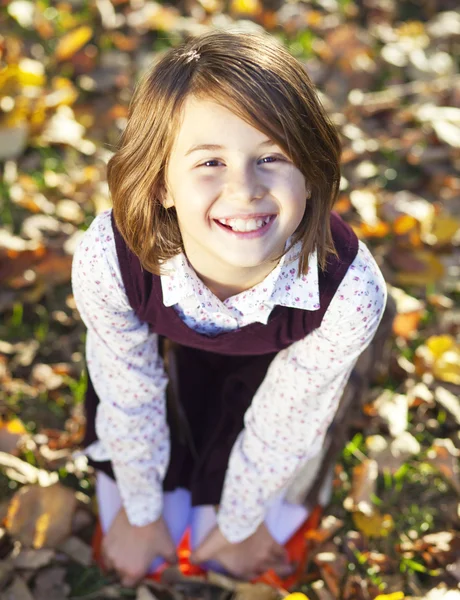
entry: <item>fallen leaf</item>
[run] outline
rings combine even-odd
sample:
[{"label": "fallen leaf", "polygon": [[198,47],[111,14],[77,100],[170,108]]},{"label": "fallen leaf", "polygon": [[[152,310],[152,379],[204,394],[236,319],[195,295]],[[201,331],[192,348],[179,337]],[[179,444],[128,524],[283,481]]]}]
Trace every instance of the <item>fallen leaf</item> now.
[{"label": "fallen leaf", "polygon": [[388,256],[394,266],[399,270],[396,274],[396,280],[398,284],[407,286],[412,285],[424,287],[431,283],[435,283],[441,279],[445,272],[444,266],[434,253],[427,250],[416,250],[410,253],[402,251],[395,247]]},{"label": "fallen leaf", "polygon": [[437,468],[451,484],[458,494],[460,494],[460,471],[458,461],[460,454],[460,450],[457,449],[449,438],[444,439],[436,439],[430,448],[427,453],[428,462]]},{"label": "fallen leaf", "polygon": [[339,552],[335,544],[328,542],[320,552],[315,555],[313,559],[314,563],[318,566],[322,577],[334,598],[338,598],[339,596],[343,578],[346,571],[347,561],[344,555]]},{"label": "fallen leaf", "polygon": [[54,566],[54,567],[43,569],[36,575],[34,582],[34,596],[35,600],[65,600],[68,596],[71,590],[70,586],[65,581],[67,573],[66,567]]},{"label": "fallen leaf", "polygon": [[451,414],[458,425],[460,425],[460,401],[459,397],[455,395],[447,389],[438,386],[435,390],[434,396],[437,402],[447,411]]},{"label": "fallen leaf", "polygon": [[47,549],[26,550],[22,550],[15,556],[11,560],[14,567],[18,569],[27,569],[36,570],[48,565],[54,559],[55,555],[54,550]]},{"label": "fallen leaf", "polygon": [[370,538],[380,538],[387,537],[394,528],[394,522],[392,516],[389,514],[381,514],[378,510],[374,509],[374,513],[372,515],[364,514],[361,512],[353,512],[353,520],[357,528],[365,535]]},{"label": "fallen leaf", "polygon": [[230,12],[233,14],[249,15],[254,16],[260,14],[262,11],[262,7],[259,0],[231,0],[230,7]]},{"label": "fallen leaf", "polygon": [[387,389],[374,401],[373,406],[376,410],[378,415],[387,423],[390,433],[395,438],[407,429],[408,419],[408,400],[406,395],[400,394],[396,394],[390,390]]},{"label": "fallen leaf", "polygon": [[64,35],[58,42],[55,52],[56,59],[59,61],[64,61],[70,58],[91,39],[93,35],[93,31],[91,27],[84,25]]},{"label": "fallen leaf", "polygon": [[458,385],[460,385],[460,346],[451,335],[441,335],[439,336],[432,336],[427,339],[426,343],[418,347],[415,354],[416,360],[416,367],[418,372],[422,373],[427,371],[432,373],[436,379]]},{"label": "fallen leaf", "polygon": [[379,473],[383,473],[387,471],[393,474],[397,472],[402,465],[406,462],[408,458],[419,453],[421,449],[420,445],[414,436],[405,430],[399,434],[395,439],[387,439],[379,435],[370,436],[364,441],[369,452],[369,457],[375,459],[378,464]]},{"label": "fallen leaf", "polygon": [[13,419],[9,421],[3,421],[0,417],[0,451],[9,453],[16,454],[19,443],[27,433],[23,424],[19,419]]},{"label": "fallen leaf", "polygon": [[456,219],[448,214],[438,214],[433,221],[430,229],[422,235],[423,242],[432,246],[443,246],[452,243],[454,237],[458,236],[460,228],[460,220]]},{"label": "fallen leaf", "polygon": [[34,600],[30,590],[24,580],[20,577],[16,576],[13,582],[2,594],[2,600]]},{"label": "fallen leaf", "polygon": [[257,583],[253,584],[249,583],[240,583],[238,585],[233,598],[235,600],[278,600],[278,591],[273,587],[264,583]]},{"label": "fallen leaf", "polygon": [[76,562],[87,567],[91,564],[93,551],[91,547],[80,539],[74,536],[66,538],[59,546],[58,549],[66,554]]},{"label": "fallen leaf", "polygon": [[148,587],[144,585],[141,585],[137,588],[136,593],[136,600],[158,600],[156,596],[152,593]]},{"label": "fallen leaf", "polygon": [[48,487],[41,487],[37,485],[31,485],[25,486],[18,491],[11,500],[6,521],[6,528],[10,535],[27,547],[39,548],[43,547],[54,548],[62,542],[71,533],[72,520],[77,504],[75,493],[70,489],[57,483]]},{"label": "fallen leaf", "polygon": [[396,315],[393,322],[393,332],[395,335],[407,340],[413,339],[418,333],[418,328],[421,320],[425,313],[424,309],[419,310]]},{"label": "fallen leaf", "polygon": [[328,515],[322,518],[319,528],[308,530],[305,535],[306,539],[313,541],[319,544],[327,541],[334,536],[336,532],[340,530],[343,526],[344,522],[332,515]]},{"label": "fallen leaf", "polygon": [[315,595],[318,599],[319,600],[334,600],[334,598],[331,593],[330,593],[326,587],[326,586],[323,580],[318,580],[313,583],[312,584],[311,586],[314,591]]},{"label": "fallen leaf", "polygon": [[374,507],[370,498],[375,492],[378,473],[378,465],[376,461],[372,459],[367,459],[353,469],[352,482],[352,487],[350,495],[344,500],[344,508],[349,511],[354,511],[358,510],[368,515],[374,514]]}]

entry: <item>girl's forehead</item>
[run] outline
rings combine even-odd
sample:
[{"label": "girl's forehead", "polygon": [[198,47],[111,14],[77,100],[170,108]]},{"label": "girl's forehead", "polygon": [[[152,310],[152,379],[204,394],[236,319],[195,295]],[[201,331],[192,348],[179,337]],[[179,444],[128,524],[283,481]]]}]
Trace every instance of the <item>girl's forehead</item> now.
[{"label": "girl's forehead", "polygon": [[184,102],[180,123],[176,134],[175,147],[182,150],[184,146],[193,143],[207,144],[214,142],[223,144],[241,139],[246,142],[256,143],[260,144],[270,141],[268,136],[253,125],[240,117],[230,106],[227,107],[211,99],[190,97]]}]

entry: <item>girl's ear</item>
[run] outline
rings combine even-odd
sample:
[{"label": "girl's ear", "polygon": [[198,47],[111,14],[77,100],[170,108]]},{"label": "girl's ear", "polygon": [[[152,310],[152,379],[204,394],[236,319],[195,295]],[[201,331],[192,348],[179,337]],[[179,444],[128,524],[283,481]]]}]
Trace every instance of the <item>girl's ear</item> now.
[{"label": "girl's ear", "polygon": [[311,192],[312,194],[311,188],[307,186],[307,192],[306,197],[308,200],[311,196]]},{"label": "girl's ear", "polygon": [[170,195],[169,194],[165,194],[162,201],[162,204],[165,209],[168,209],[174,206],[174,202]]},{"label": "girl's ear", "polygon": [[167,183],[163,183],[160,195],[161,199],[162,206],[166,209],[168,209],[174,206],[174,202],[166,184]]}]

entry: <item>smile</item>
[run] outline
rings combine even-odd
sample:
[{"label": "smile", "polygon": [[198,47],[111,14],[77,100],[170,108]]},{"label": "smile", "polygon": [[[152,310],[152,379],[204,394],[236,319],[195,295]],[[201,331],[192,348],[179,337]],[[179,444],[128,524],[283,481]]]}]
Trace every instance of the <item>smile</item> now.
[{"label": "smile", "polygon": [[265,226],[272,220],[274,219],[274,215],[266,215],[261,217],[252,217],[247,219],[239,218],[232,218],[216,219],[216,222],[233,231],[243,233],[256,231],[263,228]]},{"label": "smile", "polygon": [[214,221],[220,229],[233,237],[246,240],[251,239],[258,238],[265,235],[271,227],[273,223],[276,219],[276,215],[262,215],[247,219],[239,218],[231,218],[215,219]]}]

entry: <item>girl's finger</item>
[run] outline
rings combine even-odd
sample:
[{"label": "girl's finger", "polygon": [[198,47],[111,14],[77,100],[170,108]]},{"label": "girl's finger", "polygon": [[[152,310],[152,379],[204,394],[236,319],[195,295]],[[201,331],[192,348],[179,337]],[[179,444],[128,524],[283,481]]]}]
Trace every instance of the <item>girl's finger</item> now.
[{"label": "girl's finger", "polygon": [[110,558],[109,557],[105,551],[104,553],[104,549],[102,549],[101,556],[101,566],[103,571],[107,573],[114,570],[114,565]]},{"label": "girl's finger", "polygon": [[164,552],[160,555],[166,562],[172,565],[176,565],[178,562],[177,553],[176,555],[175,549],[174,551]]},{"label": "girl's finger", "polygon": [[284,547],[280,545],[275,545],[269,555],[271,559],[281,563],[287,564],[289,560],[287,551]]},{"label": "girl's finger", "polygon": [[287,563],[289,564],[281,563],[283,564],[278,564],[271,567],[274,572],[280,577],[283,578],[288,577],[294,573],[295,569],[294,565]]}]

